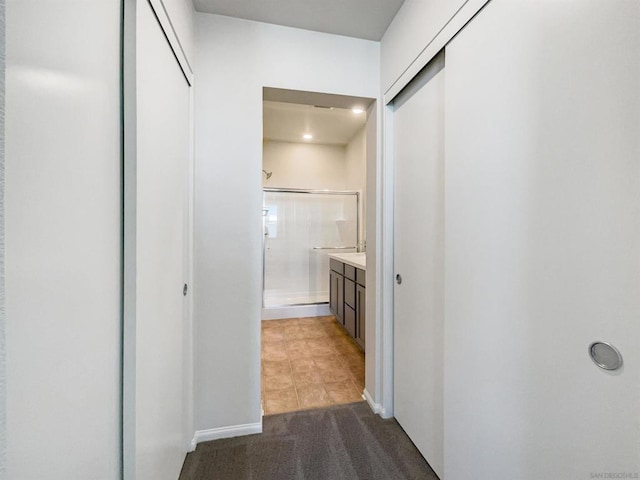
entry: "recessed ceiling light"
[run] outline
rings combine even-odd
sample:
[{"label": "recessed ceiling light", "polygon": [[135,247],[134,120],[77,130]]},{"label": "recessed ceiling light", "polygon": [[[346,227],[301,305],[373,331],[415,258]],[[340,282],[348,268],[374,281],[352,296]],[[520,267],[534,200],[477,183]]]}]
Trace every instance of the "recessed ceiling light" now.
[{"label": "recessed ceiling light", "polygon": [[356,108],[358,107],[354,108],[353,107],[352,112],[355,114],[360,114],[364,112],[364,109],[360,108]]},{"label": "recessed ceiling light", "polygon": [[313,135],[308,133],[303,135],[303,139],[308,140],[309,140],[313,139]]}]

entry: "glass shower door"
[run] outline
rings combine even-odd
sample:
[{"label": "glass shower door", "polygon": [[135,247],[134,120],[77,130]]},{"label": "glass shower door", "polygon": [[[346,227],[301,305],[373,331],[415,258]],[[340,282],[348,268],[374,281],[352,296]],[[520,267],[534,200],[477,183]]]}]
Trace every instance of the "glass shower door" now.
[{"label": "glass shower door", "polygon": [[358,193],[312,192],[285,190],[265,190],[263,204],[264,230],[264,270],[263,303],[264,307],[326,303],[329,299],[329,253],[355,252],[358,241]]}]

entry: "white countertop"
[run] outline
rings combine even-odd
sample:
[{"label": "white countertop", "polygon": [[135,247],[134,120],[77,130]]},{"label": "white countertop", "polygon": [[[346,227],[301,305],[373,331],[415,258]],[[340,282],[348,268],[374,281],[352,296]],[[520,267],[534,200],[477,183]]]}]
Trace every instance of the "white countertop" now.
[{"label": "white countertop", "polygon": [[332,254],[328,254],[329,257],[363,270],[366,270],[366,253],[362,252],[357,253],[352,253]]}]

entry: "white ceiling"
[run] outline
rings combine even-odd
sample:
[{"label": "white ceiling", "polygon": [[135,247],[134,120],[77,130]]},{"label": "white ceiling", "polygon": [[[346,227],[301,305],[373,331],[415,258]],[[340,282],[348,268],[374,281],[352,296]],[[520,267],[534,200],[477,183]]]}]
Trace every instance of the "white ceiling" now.
[{"label": "white ceiling", "polygon": [[[305,142],[323,144],[346,145],[365,124],[366,120],[366,113],[354,114],[351,109],[335,108],[330,109],[322,108],[317,108],[312,105],[306,105],[268,101],[263,101],[263,136],[265,140],[301,143]],[[313,135],[313,140],[304,140],[303,135],[308,132]]]},{"label": "white ceiling", "polygon": [[405,0],[193,0],[195,9],[200,12],[217,14],[268,23],[371,40],[379,41]]}]

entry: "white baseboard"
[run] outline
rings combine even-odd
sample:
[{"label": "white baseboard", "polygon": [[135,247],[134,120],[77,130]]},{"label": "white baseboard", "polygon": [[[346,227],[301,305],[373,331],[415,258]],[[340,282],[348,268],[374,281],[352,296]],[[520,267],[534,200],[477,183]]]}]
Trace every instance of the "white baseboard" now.
[{"label": "white baseboard", "polygon": [[381,405],[375,402],[367,390],[365,389],[363,393],[363,396],[365,400],[366,400],[374,414],[381,414],[384,418],[384,410]]},{"label": "white baseboard", "polygon": [[314,304],[312,305],[289,306],[262,308],[262,320],[269,320],[304,317],[326,316],[331,314],[329,308],[328,304]]},{"label": "white baseboard", "polygon": [[259,423],[238,425],[226,427],[221,427],[212,429],[196,431],[192,442],[192,451],[196,449],[197,444],[208,441],[247,435],[262,433],[262,422]]}]

